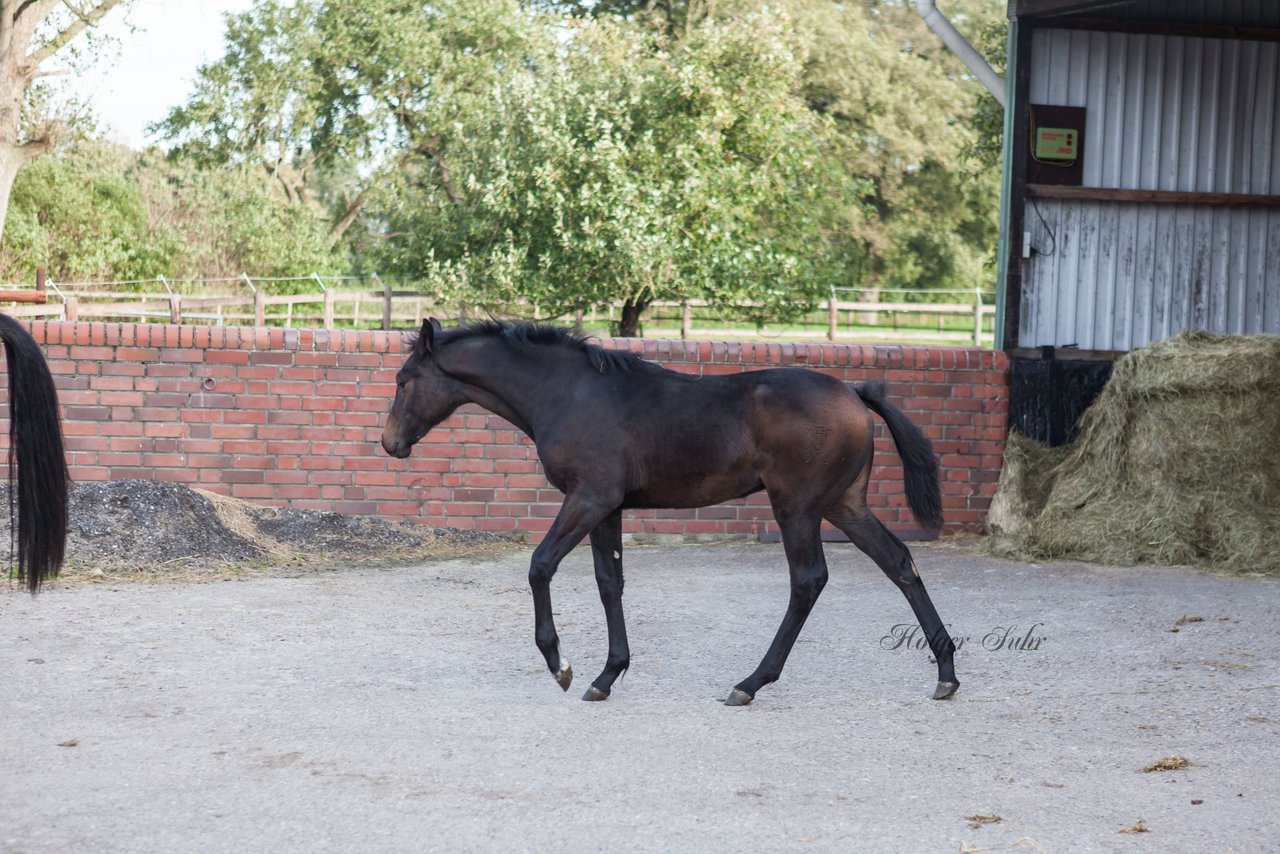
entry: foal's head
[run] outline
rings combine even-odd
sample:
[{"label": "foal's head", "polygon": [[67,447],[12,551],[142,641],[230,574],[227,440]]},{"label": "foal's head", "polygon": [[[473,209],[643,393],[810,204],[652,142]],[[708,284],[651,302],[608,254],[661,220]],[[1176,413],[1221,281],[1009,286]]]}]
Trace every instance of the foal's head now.
[{"label": "foal's head", "polygon": [[442,329],[436,318],[425,320],[408,357],[396,376],[397,390],[382,436],[382,445],[386,453],[397,458],[409,457],[412,448],[427,432],[446,418],[465,401],[459,384],[438,368],[434,356],[435,337]]}]

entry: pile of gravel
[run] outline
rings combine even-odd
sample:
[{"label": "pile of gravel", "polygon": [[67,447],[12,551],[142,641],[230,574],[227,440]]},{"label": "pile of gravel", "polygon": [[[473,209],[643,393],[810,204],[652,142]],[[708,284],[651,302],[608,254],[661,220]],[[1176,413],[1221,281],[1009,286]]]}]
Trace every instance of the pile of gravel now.
[{"label": "pile of gravel", "polygon": [[[73,483],[70,493],[67,563],[69,570],[154,571],[169,568],[186,572],[216,571],[239,565],[280,566],[362,565],[436,558],[507,541],[489,533],[437,528],[377,518],[259,506],[179,484],[140,480]],[[8,512],[0,514],[0,542],[10,539]],[[0,504],[8,505],[8,485],[0,478]]]}]

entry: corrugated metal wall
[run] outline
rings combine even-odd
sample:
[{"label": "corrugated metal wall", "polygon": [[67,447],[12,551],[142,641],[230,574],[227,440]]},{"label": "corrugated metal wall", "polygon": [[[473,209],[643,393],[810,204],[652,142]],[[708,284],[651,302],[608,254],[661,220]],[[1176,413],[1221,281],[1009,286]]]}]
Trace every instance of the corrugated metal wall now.
[{"label": "corrugated metal wall", "polygon": [[[1265,331],[1280,334],[1280,209],[1044,200],[1029,200],[1025,220],[1036,253],[1025,265],[1019,335],[1020,346],[1075,345],[1085,349],[1127,350],[1191,327],[1236,333]],[[1030,102],[1087,107],[1083,186],[1094,187],[1280,195],[1280,44],[1209,39],[1045,29],[1033,34]],[[1259,3],[1246,1],[1220,5],[1233,7],[1244,23],[1256,23]]]}]

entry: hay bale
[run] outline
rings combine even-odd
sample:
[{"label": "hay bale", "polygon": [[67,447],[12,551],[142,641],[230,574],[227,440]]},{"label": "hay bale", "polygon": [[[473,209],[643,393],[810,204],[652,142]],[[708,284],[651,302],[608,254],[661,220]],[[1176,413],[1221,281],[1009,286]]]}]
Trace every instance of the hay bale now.
[{"label": "hay bale", "polygon": [[[1021,496],[992,501],[1004,511],[1026,507],[1022,519],[996,519],[1001,529],[992,546],[1000,553],[1035,559],[1071,558],[1120,565],[1146,563],[1207,566],[1226,570],[1280,574],[1280,360],[1280,336],[1222,336],[1190,331],[1132,352],[1117,361],[1110,382],[1082,420],[1078,437],[1059,455],[1028,451],[1023,440],[1010,442]],[[1030,483],[1036,483],[1046,496],[1038,509]]]},{"label": "hay bale", "polygon": [[1028,520],[1040,514],[1046,504],[1052,484],[1052,471],[1066,455],[1066,448],[1048,446],[1015,432],[1010,432],[1007,438],[999,481],[988,512],[987,524],[989,532],[996,537],[1014,537],[1022,532]]}]

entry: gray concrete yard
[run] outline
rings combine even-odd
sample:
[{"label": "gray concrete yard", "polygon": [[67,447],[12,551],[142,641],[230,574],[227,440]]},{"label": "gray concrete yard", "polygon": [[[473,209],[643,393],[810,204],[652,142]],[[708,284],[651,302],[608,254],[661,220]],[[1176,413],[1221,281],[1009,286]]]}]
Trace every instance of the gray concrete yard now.
[{"label": "gray concrete yard", "polygon": [[[553,587],[563,648],[578,676],[567,696],[554,684],[533,644],[526,552],[392,569],[339,571],[201,583],[74,583],[31,598],[10,585],[0,593],[0,852],[481,851],[1271,851],[1280,849],[1280,619],[1280,583],[1177,570],[1018,564],[937,546],[913,547],[935,602],[962,645],[957,661],[962,688],[949,702],[930,700],[936,674],[925,650],[884,647],[911,613],[893,584],[848,545],[828,547],[832,578],[780,681],[743,709],[718,702],[755,666],[776,629],[788,592],[781,547],[741,545],[629,548],[626,601],[633,667],[604,704],[577,699],[604,662],[604,621],[585,549],[568,558]],[[1191,760],[1185,769],[1145,773],[1139,769],[1171,755]]]}]

